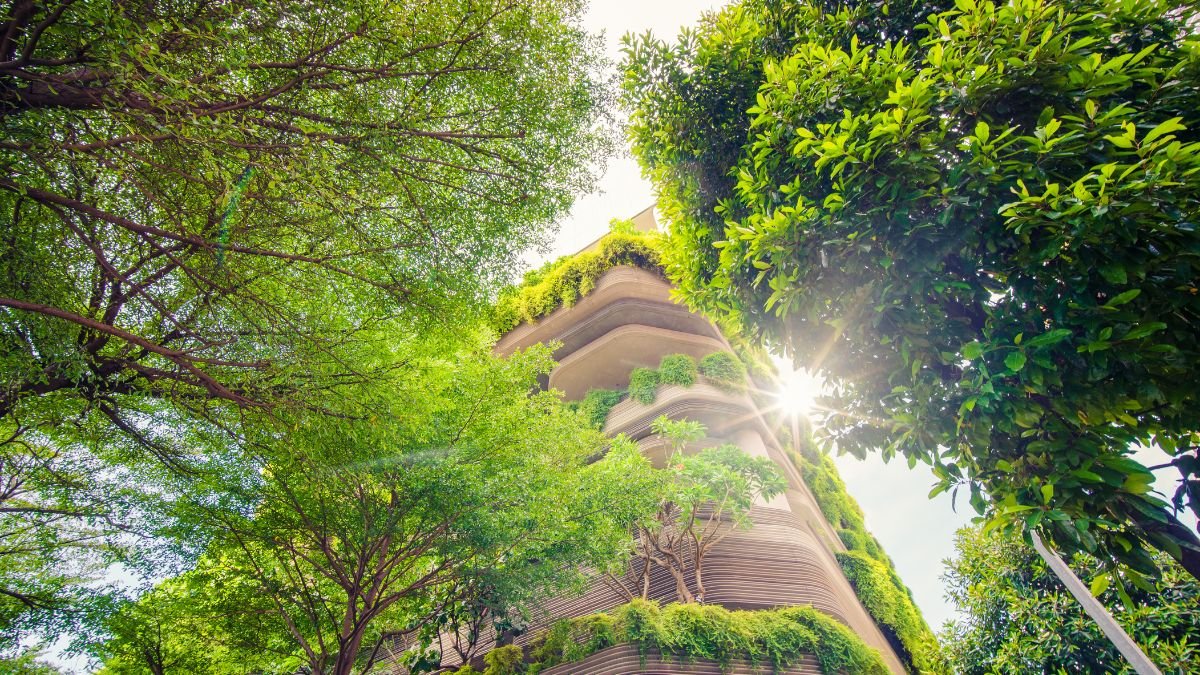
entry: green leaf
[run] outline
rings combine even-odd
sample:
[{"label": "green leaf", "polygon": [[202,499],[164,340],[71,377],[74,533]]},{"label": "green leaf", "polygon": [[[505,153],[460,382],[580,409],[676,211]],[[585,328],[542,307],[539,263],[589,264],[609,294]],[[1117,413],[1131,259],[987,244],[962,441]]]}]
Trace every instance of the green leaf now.
[{"label": "green leaf", "polygon": [[1128,279],[1124,266],[1117,263],[1112,263],[1099,268],[1101,276],[1109,283],[1123,285],[1127,283]]},{"label": "green leaf", "polygon": [[1090,588],[1091,594],[1095,597],[1099,597],[1109,586],[1109,576],[1106,574],[1100,574],[1091,581]]},{"label": "green leaf", "polygon": [[1072,336],[1072,331],[1067,329],[1055,329],[1037,336],[1025,342],[1026,348],[1035,347],[1042,347],[1056,344]]},{"label": "green leaf", "polygon": [[974,360],[979,358],[983,352],[983,346],[978,342],[972,342],[962,346],[962,356],[968,360]]},{"label": "green leaf", "polygon": [[1054,494],[1054,484],[1046,484],[1041,486],[1040,490],[1043,502],[1048,505]]},{"label": "green leaf", "polygon": [[1143,143],[1150,143],[1161,136],[1176,131],[1186,130],[1187,127],[1181,123],[1182,117],[1175,117],[1159,124],[1144,136]]},{"label": "green leaf", "polygon": [[1019,372],[1025,366],[1027,359],[1024,353],[1019,351],[1016,351],[1009,354],[1004,361],[1006,368],[1013,372]]},{"label": "green leaf", "polygon": [[1137,297],[1141,294],[1141,289],[1131,289],[1116,296],[1107,302],[1104,306],[1107,307],[1117,307],[1128,303]]}]

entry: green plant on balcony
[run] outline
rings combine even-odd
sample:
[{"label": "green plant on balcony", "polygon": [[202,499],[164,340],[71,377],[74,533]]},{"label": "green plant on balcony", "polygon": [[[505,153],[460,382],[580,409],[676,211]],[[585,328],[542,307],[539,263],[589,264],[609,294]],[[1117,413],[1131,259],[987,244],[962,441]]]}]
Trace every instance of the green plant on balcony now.
[{"label": "green plant on balcony", "polygon": [[696,361],[690,356],[683,354],[672,354],[663,357],[658,367],[659,381],[664,384],[671,384],[686,387],[690,387],[695,384],[698,376],[698,367]]},{"label": "green plant on balcony", "polygon": [[650,368],[636,368],[631,373],[628,391],[631,398],[640,403],[647,405],[651,404],[655,401],[660,377],[658,371]]},{"label": "green plant on balcony", "polygon": [[879,654],[838,621],[808,606],[801,606],[755,611],[732,611],[716,605],[672,604],[662,607],[653,602],[636,599],[609,612],[559,621],[534,641],[527,673],[533,675],[559,664],[577,662],[607,647],[630,643],[645,657],[650,650],[658,650],[663,657],[692,661],[699,659],[716,661],[726,673],[732,670],[735,659],[745,659],[756,665],[765,663],[772,669],[786,668],[809,654],[815,656],[823,673],[883,674],[888,672]]},{"label": "green plant on balcony", "polygon": [[730,390],[739,388],[744,385],[746,374],[745,366],[733,354],[726,352],[715,352],[702,358],[699,363],[699,371],[706,378],[718,386]]}]

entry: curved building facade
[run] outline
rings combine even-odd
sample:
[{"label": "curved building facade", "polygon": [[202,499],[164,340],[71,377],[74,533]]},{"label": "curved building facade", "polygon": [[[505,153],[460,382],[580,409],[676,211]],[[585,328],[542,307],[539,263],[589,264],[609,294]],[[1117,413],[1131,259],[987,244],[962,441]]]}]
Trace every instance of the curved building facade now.
[{"label": "curved building facade", "polygon": [[[731,442],[750,455],[770,458],[787,478],[788,488],[782,495],[756,503],[749,516],[753,526],[727,535],[704,559],[705,603],[736,609],[764,609],[790,605],[809,605],[843,623],[880,653],[891,671],[905,673],[902,662],[858,598],[834,556],[845,549],[753,398],[745,393],[729,391],[702,380],[692,386],[660,385],[653,403],[646,404],[627,398],[610,409],[603,431],[609,435],[624,434],[637,442],[652,461],[664,461],[667,449],[650,431],[651,422],[661,415],[703,422],[709,436],[690,449]],[[697,359],[731,347],[713,323],[671,299],[671,286],[655,273],[632,267],[614,267],[603,274],[590,292],[571,307],[562,307],[537,322],[523,323],[502,337],[495,349],[502,355],[540,343],[559,343],[555,356],[559,364],[543,385],[562,391],[566,400],[580,400],[592,389],[624,389],[635,367],[656,368],[663,356],[682,353]],[[618,646],[605,649],[580,662],[558,666],[545,672],[554,674],[663,673],[719,673],[714,664],[639,659],[636,648]],[[582,596],[559,598],[545,605],[546,622],[610,609],[629,600],[612,585],[598,578]],[[651,576],[650,597],[667,602],[675,599],[675,583],[666,571],[658,570]],[[815,661],[807,658],[788,669],[787,673],[816,673]],[[536,626],[515,640],[521,646],[538,634]],[[734,665],[735,672],[765,672],[748,663]],[[653,220],[644,213],[639,226],[653,228]]]}]

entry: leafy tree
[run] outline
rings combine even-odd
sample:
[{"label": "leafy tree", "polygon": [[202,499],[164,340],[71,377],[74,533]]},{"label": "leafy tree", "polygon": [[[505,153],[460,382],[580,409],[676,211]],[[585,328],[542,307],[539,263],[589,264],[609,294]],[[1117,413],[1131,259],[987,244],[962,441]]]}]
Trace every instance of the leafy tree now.
[{"label": "leafy tree", "polygon": [[[946,583],[948,597],[957,605],[960,618],[946,624],[941,640],[955,673],[1059,672],[1104,673],[1133,671],[1030,546],[1017,537],[983,533],[977,528],[965,528],[956,535],[957,558],[947,561]],[[1071,563],[1074,571],[1084,579],[1094,579],[1093,590],[1122,626],[1164,672],[1192,673],[1200,653],[1200,584],[1166,556],[1158,556],[1164,573],[1149,591],[1135,588],[1123,598],[1119,586],[1109,587],[1101,564],[1094,558],[1078,554]]]},{"label": "leafy tree", "polygon": [[[154,499],[170,497],[169,480],[239,466],[212,436],[229,433],[235,447],[244,410],[336,409],[352,385],[384,379],[400,362],[371,352],[381,340],[404,341],[420,330],[458,328],[448,317],[470,316],[512,269],[521,250],[536,242],[591,177],[590,165],[608,143],[595,118],[606,95],[595,76],[600,50],[576,25],[581,9],[576,0],[501,0],[434,2],[122,2],[82,0],[15,3],[0,21],[0,211],[5,217],[0,258],[0,483],[14,487],[0,495],[0,592],[22,612],[0,607],[3,631],[66,601],[64,592],[113,557],[132,555],[128,537],[160,531]],[[97,560],[64,569],[85,547]]]},{"label": "leafy tree", "polygon": [[[675,581],[677,599],[682,602],[695,602],[704,596],[703,565],[705,556],[732,531],[749,527],[749,511],[758,498],[770,498],[783,492],[787,483],[770,458],[750,456],[735,445],[727,444],[702,450],[692,455],[683,455],[686,445],[704,438],[706,428],[696,421],[672,420],[662,415],[652,423],[652,430],[671,444],[672,452],[665,468],[657,471],[659,498],[656,511],[635,521],[634,580],[643,599],[648,596],[651,566],[667,570]],[[689,571],[697,592],[694,596],[687,585]],[[632,598],[634,594],[618,581],[617,586]]]},{"label": "leafy tree", "polygon": [[[626,96],[634,110],[634,148],[662,195],[672,234],[663,255],[670,275],[690,303],[760,335],[804,366],[831,375],[836,387],[824,429],[841,450],[860,455],[872,449],[932,464],[941,490],[968,490],[973,508],[992,517],[993,526],[1036,528],[1061,550],[1092,552],[1110,568],[1123,563],[1136,584],[1157,573],[1149,548],[1165,550],[1200,577],[1200,544],[1151,490],[1152,472],[1128,456],[1136,445],[1158,444],[1184,476],[1174,506],[1197,508],[1198,353],[1195,337],[1200,308],[1193,258],[1200,242],[1194,222],[1199,193],[1200,53],[1194,3],[1153,0],[1019,0],[1005,4],[968,0],[908,12],[913,30],[860,31],[871,2],[826,8],[821,3],[745,1],[716,14],[674,48],[648,38],[630,42]],[[680,122],[710,109],[728,109],[714,130]]]},{"label": "leafy tree", "polygon": [[[525,612],[546,595],[584,583],[583,568],[603,569],[628,548],[628,523],[653,507],[647,500],[627,499],[626,474],[646,462],[635,451],[616,451],[591,464],[604,438],[561,405],[555,393],[535,391],[536,378],[552,367],[548,348],[538,347],[500,361],[483,346],[452,359],[436,357],[417,360],[405,387],[374,392],[375,409],[391,413],[373,418],[333,421],[322,415],[300,415],[248,441],[261,459],[262,481],[228,490],[229,497],[213,490],[202,490],[179,518],[215,535],[200,567],[131,607],[132,630],[116,630],[113,640],[94,649],[115,669],[121,659],[147,652],[140,643],[162,644],[160,629],[180,657],[197,658],[206,641],[194,639],[192,624],[212,620],[234,664],[245,654],[259,654],[268,669],[301,667],[314,673],[366,672],[388,653],[389,635],[421,635],[427,640],[412,655],[423,658],[433,637],[423,626],[446,627],[439,617],[464,614],[458,608],[485,590],[496,615]],[[156,594],[170,597],[177,584],[185,584],[189,600],[160,604]],[[190,609],[196,596],[210,596]]]},{"label": "leafy tree", "polygon": [[45,650],[41,647],[31,647],[23,650],[12,658],[0,658],[0,673],[18,675],[59,675],[62,671],[41,659]]}]

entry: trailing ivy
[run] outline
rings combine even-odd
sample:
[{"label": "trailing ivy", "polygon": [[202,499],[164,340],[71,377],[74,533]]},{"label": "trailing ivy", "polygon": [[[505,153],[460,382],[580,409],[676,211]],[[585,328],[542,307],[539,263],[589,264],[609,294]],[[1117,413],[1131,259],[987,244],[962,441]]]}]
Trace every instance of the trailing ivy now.
[{"label": "trailing ivy", "polygon": [[878,560],[863,551],[848,551],[835,554],[840,565],[862,603],[879,625],[886,638],[913,672],[947,672],[947,666],[935,638],[916,607],[910,592],[903,584],[890,564]]},{"label": "trailing ivy", "polygon": [[717,662],[725,672],[730,672],[734,659],[744,658],[756,663],[766,661],[775,669],[787,667],[809,653],[816,657],[823,673],[842,673],[867,674],[888,672],[880,656],[849,629],[834,619],[808,606],[800,606],[758,611],[732,611],[716,605],[672,604],[660,608],[655,602],[635,600],[609,612],[558,621],[537,641],[530,652],[531,662],[525,672],[531,675],[559,664],[579,661],[604,648],[620,644],[634,644],[642,654],[655,648],[664,655],[686,660],[706,659]]},{"label": "trailing ivy", "polygon": [[569,307],[593,290],[598,279],[607,271],[618,266],[633,266],[662,275],[659,259],[660,234],[633,231],[624,221],[614,221],[610,233],[601,238],[596,249],[562,257],[526,274],[521,284],[505,290],[501,295],[493,311],[492,324],[499,333],[507,332],[521,323],[536,321],[563,306]]},{"label": "trailing ivy", "polygon": [[808,448],[802,453],[791,453],[792,458],[813,495],[822,513],[849,552],[837,554],[838,561],[860,600],[911,672],[946,672],[944,658],[934,635],[922,617],[912,598],[911,593],[896,574],[892,562],[873,535],[867,530],[860,508],[847,491],[831,459],[814,448]]}]

